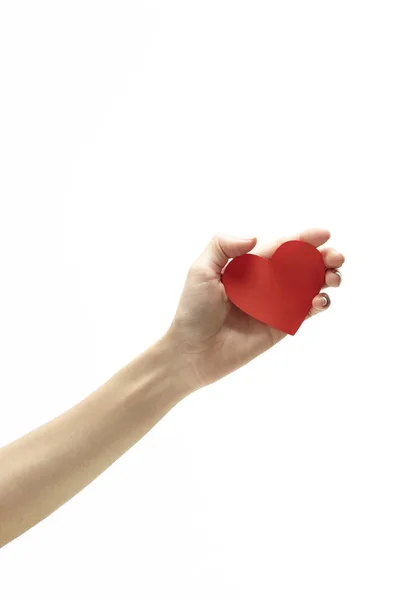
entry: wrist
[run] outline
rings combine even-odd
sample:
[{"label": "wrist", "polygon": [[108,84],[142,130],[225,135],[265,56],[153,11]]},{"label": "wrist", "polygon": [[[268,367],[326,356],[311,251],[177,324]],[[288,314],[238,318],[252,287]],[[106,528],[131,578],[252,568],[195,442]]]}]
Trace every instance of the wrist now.
[{"label": "wrist", "polygon": [[201,387],[192,365],[183,352],[170,331],[168,331],[148,350],[154,357],[154,359],[163,371],[163,377],[169,382],[168,386],[172,391],[173,395],[180,400],[189,395]]}]

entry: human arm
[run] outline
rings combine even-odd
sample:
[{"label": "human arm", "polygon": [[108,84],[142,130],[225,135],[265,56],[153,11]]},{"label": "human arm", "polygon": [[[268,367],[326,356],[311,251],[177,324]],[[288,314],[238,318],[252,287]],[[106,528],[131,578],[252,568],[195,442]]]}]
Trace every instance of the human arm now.
[{"label": "human arm", "polygon": [[[43,519],[75,495],[98,476],[139,440],[170,410],[181,400],[195,390],[210,384],[250,361],[285,337],[283,333],[251,318],[232,305],[226,297],[221,279],[221,273],[229,258],[251,251],[268,258],[277,247],[287,239],[301,239],[319,247],[329,239],[329,233],[323,230],[311,230],[262,246],[257,246],[255,238],[244,240],[217,235],[190,268],[175,317],[167,332],[150,348],[123,368],[102,386],[70,410],[21,438],[0,449],[0,547],[12,540]],[[337,287],[341,280],[335,270],[343,264],[344,257],[331,248],[321,248],[326,268],[325,286]],[[310,316],[324,310],[323,302],[327,295],[320,294],[314,298]]]},{"label": "human arm", "polygon": [[103,385],[71,409],[12,443],[0,449],[0,547],[17,537],[50,514],[80,491],[106,469],[139,440],[173,407],[193,390],[193,379],[169,338],[165,336],[123,368]]}]

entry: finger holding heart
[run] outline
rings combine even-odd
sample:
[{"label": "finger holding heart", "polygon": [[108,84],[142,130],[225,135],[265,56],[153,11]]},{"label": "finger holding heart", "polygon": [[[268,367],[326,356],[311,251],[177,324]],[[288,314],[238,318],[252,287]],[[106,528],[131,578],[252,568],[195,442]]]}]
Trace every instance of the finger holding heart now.
[{"label": "finger holding heart", "polygon": [[309,230],[296,237],[302,239],[281,240],[270,247],[255,248],[254,253],[242,255],[232,260],[225,268],[222,279],[228,298],[241,310],[256,319],[284,332],[294,335],[306,317],[326,309],[330,303],[329,295],[319,292],[328,286],[337,287],[340,283],[341,277],[337,270],[344,262],[344,256],[331,248],[316,249],[319,245],[325,243],[329,236],[329,232],[322,230]]}]

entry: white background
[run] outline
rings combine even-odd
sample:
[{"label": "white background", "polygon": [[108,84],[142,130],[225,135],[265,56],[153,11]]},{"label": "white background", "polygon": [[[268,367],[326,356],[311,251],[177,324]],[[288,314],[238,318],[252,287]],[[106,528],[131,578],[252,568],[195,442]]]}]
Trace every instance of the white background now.
[{"label": "white background", "polygon": [[129,452],[85,490],[44,521],[0,551],[0,597],[9,600],[28,598],[209,599],[398,599],[400,595],[400,416],[398,375],[399,306],[397,220],[400,186],[400,47],[398,2],[381,1],[137,1],[0,1],[0,223],[1,305],[0,444],[6,444],[73,406],[164,333],[173,316],[188,266],[216,231],[269,239],[312,226],[329,227],[333,245],[346,254],[342,289],[332,291],[332,308],[304,325],[297,335],[226,379],[184,400]]}]

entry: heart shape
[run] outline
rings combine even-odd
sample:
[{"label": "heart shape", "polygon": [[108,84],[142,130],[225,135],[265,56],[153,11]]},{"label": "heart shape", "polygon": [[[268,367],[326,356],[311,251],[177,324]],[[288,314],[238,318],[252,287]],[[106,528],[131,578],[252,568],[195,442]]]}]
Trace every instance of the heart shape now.
[{"label": "heart shape", "polygon": [[320,291],[325,279],[325,266],[321,253],[309,243],[295,240],[281,244],[269,260],[256,255],[246,254],[233,259],[227,266],[223,274],[222,279],[228,299],[240,309],[254,318],[293,336],[307,316],[311,307],[313,299]]}]

